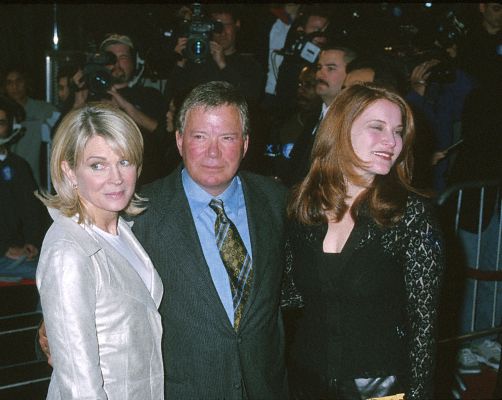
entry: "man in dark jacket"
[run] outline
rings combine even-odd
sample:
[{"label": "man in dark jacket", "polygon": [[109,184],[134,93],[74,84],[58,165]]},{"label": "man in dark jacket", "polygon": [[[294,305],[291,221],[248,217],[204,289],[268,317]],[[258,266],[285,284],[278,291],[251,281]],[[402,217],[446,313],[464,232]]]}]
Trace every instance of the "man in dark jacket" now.
[{"label": "man in dark jacket", "polygon": [[31,170],[27,161],[8,150],[8,143],[14,139],[18,131],[14,130],[14,113],[12,107],[6,100],[0,99],[0,276],[19,277],[34,279],[35,275],[38,254],[45,228],[44,211],[42,205],[34,196],[34,191],[38,188]]}]

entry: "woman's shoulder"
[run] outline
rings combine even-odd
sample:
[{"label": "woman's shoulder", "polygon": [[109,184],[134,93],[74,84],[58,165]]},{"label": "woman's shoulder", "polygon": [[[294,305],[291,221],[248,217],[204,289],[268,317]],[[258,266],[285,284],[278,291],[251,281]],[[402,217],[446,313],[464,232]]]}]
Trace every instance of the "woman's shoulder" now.
[{"label": "woman's shoulder", "polygon": [[327,224],[319,223],[321,224],[304,224],[293,218],[288,218],[286,227],[286,231],[289,237],[294,240],[313,242],[323,239],[327,231]]},{"label": "woman's shoulder", "polygon": [[93,239],[89,233],[71,217],[67,217],[57,212],[55,215],[54,210],[51,210],[51,216],[53,216],[54,220],[45,235],[42,247],[42,252],[52,252],[57,251],[62,254],[70,252],[71,253],[80,252],[88,256],[97,252],[100,247],[97,241]]},{"label": "woman's shoulder", "polygon": [[420,194],[409,191],[407,197],[404,216],[405,216],[405,220],[411,218],[424,217],[431,218],[435,212],[435,207],[432,199]]},{"label": "woman's shoulder", "polygon": [[406,205],[403,217],[399,225],[401,229],[416,231],[430,230],[439,231],[440,229],[439,220],[436,207],[432,199],[416,193],[409,192],[407,198]]}]

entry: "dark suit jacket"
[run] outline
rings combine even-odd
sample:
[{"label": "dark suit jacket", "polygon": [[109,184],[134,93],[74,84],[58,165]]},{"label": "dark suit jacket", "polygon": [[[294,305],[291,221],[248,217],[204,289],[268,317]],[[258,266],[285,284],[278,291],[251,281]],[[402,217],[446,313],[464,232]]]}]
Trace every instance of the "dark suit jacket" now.
[{"label": "dark suit jacket", "polygon": [[305,122],[305,126],[300,136],[295,143],[290,155],[289,164],[289,170],[287,173],[280,177],[285,184],[290,187],[302,181],[308,173],[311,165],[311,155],[315,139],[315,135],[311,133],[319,122],[320,114],[322,109],[320,106],[317,113],[312,113],[311,117]]},{"label": "dark suit jacket", "polygon": [[180,167],[173,174],[146,187],[142,194],[149,199],[149,207],[135,222],[133,230],[150,256],[164,283],[165,293],[159,310],[163,321],[163,352],[166,382],[166,399],[243,399],[279,399],[287,396],[283,348],[283,326],[279,306],[280,288],[283,271],[285,189],[268,178],[248,173],[241,173],[248,218],[255,280],[237,334],[233,329],[214,286],[202,250],[186,196],[182,185]]}]

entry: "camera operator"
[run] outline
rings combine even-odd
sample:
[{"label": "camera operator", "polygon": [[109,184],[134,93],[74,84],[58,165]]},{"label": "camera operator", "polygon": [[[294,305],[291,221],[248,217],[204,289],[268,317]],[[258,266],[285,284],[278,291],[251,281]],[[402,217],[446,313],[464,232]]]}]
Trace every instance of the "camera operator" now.
[{"label": "camera operator", "polygon": [[[165,113],[165,108],[163,97],[157,90],[132,84],[136,73],[138,72],[136,62],[137,56],[135,47],[131,39],[127,36],[119,34],[110,34],[104,39],[99,48],[100,52],[111,52],[115,57],[115,63],[106,65],[111,75],[111,87],[103,94],[103,98],[95,98],[92,100],[110,100],[126,112],[138,124],[140,128],[148,132],[153,132]],[[85,86],[85,82],[84,71],[80,71],[73,79],[77,84],[79,88],[83,88],[75,97],[74,107],[82,105],[89,100],[89,90]]]},{"label": "camera operator", "polygon": [[[207,5],[205,11],[211,19],[205,19],[199,4],[194,4],[194,8],[191,22],[187,20],[188,32],[181,32],[174,49],[178,59],[168,81],[167,94],[170,99],[181,93],[186,93],[192,88],[202,83],[215,80],[226,81],[233,84],[241,90],[252,108],[257,103],[261,95],[264,81],[264,74],[261,67],[252,55],[240,53],[237,49],[237,34],[240,28],[240,22],[235,5],[221,4]],[[199,31],[200,40],[193,46],[189,42],[189,37],[193,29]],[[206,54],[203,53],[207,46]]]},{"label": "camera operator", "polygon": [[98,90],[91,90],[92,82],[89,73],[85,67],[77,72],[73,77],[73,82],[77,88],[74,94],[74,108],[79,107],[89,101],[108,101],[118,106],[130,116],[139,126],[143,135],[144,143],[144,162],[142,172],[138,182],[140,184],[148,183],[165,175],[164,167],[165,163],[160,150],[157,136],[153,134],[161,120],[165,118],[166,109],[165,100],[161,93],[155,89],[134,84],[140,72],[138,62],[137,51],[132,41],[128,36],[114,33],[109,35],[104,39],[99,48],[100,52],[95,58],[106,67],[105,74],[98,77],[102,87]]},{"label": "camera operator", "polygon": [[300,15],[295,22],[296,28],[290,29],[284,49],[278,53],[284,55],[284,59],[279,68],[278,73],[276,89],[276,99],[280,114],[286,117],[295,111],[296,106],[295,101],[295,94],[299,82],[298,79],[300,72],[305,66],[314,66],[321,48],[327,43],[327,38],[325,33],[330,21],[330,17],[326,10],[326,6],[314,5],[305,5],[300,12]]},{"label": "camera operator", "polygon": [[436,28],[436,36],[432,50],[426,50],[422,52],[429,55],[413,68],[410,75],[410,90],[406,96],[411,105],[422,113],[433,131],[435,152],[429,162],[434,164],[432,172],[432,188],[439,193],[446,188],[447,174],[449,170],[450,156],[454,154],[445,150],[460,139],[460,121],[465,99],[474,86],[474,80],[457,66],[457,43],[464,33],[463,25],[452,12],[448,12],[444,21]]}]

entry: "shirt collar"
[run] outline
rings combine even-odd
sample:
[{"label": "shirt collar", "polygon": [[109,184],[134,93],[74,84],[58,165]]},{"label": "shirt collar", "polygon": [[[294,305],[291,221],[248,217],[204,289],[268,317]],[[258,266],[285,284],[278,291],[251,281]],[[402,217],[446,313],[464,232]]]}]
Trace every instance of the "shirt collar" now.
[{"label": "shirt collar", "polygon": [[213,196],[207,192],[191,178],[186,169],[182,169],[182,183],[190,205],[194,218],[200,217],[198,216],[207,209],[210,201],[214,198],[223,200],[225,211],[231,220],[231,215],[237,215],[239,210],[242,209],[243,196],[238,196],[240,190],[242,192],[240,177],[235,176],[226,190],[218,196]]},{"label": "shirt collar", "polygon": [[329,105],[326,105],[323,101],[322,105],[322,109],[321,112],[322,118],[324,118],[329,108]]}]

